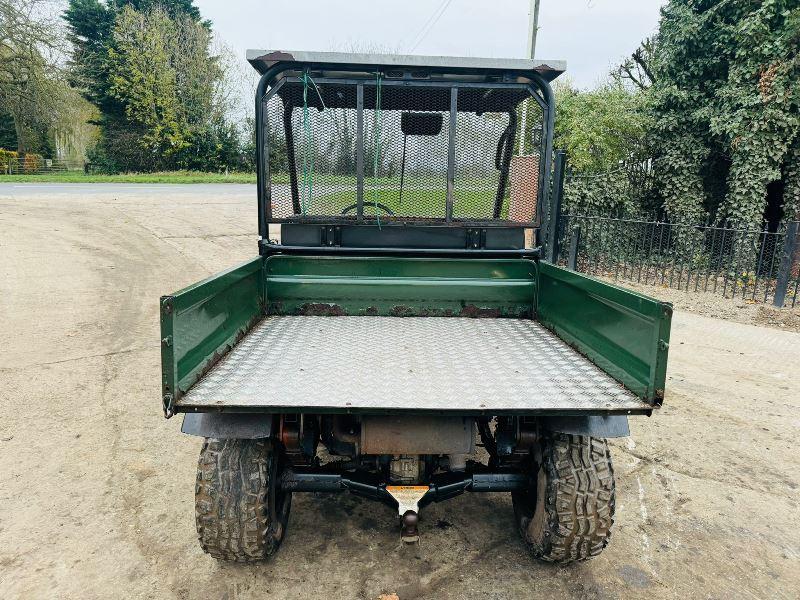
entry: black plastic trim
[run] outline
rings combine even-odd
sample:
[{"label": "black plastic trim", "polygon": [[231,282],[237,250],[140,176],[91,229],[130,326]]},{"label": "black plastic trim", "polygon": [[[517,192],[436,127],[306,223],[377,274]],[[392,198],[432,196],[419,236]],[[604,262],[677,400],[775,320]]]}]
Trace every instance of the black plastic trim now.
[{"label": "black plastic trim", "polygon": [[185,413],[181,431],[186,434],[208,438],[223,439],[259,439],[271,437],[273,429],[273,414],[235,413]]},{"label": "black plastic trim", "polygon": [[557,416],[540,418],[540,425],[545,429],[552,431],[576,435],[583,435],[602,438],[628,437],[630,433],[628,418],[624,415],[610,415],[608,416]]},{"label": "black plastic trim", "polygon": [[326,241],[321,233],[323,229],[333,227],[337,232],[338,245],[353,248],[414,248],[449,249],[523,250],[525,246],[525,229],[521,227],[478,227],[458,228],[443,226],[420,225],[416,226],[392,226],[333,224],[281,224],[281,242],[287,246],[307,246],[316,247],[333,245]]},{"label": "black plastic trim", "polygon": [[372,247],[359,248],[338,246],[326,247],[291,246],[273,243],[261,240],[261,247],[265,254],[337,255],[358,256],[394,256],[403,257],[414,256],[427,257],[490,258],[538,258],[540,254],[540,248],[507,249],[503,250],[477,249],[448,249],[432,248]]}]

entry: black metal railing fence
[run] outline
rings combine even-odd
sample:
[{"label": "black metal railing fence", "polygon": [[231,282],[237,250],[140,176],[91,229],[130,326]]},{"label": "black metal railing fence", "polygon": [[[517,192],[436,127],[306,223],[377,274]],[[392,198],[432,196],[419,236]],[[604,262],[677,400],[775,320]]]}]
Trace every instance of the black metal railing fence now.
[{"label": "black metal railing fence", "polygon": [[559,221],[557,254],[559,263],[584,273],[691,291],[716,293],[729,298],[741,298],[754,302],[770,302],[778,306],[794,306],[800,304],[800,221],[781,223],[774,232],[766,225],[760,229],[745,229],[723,224],[690,225],[658,221],[576,215],[562,215]]}]

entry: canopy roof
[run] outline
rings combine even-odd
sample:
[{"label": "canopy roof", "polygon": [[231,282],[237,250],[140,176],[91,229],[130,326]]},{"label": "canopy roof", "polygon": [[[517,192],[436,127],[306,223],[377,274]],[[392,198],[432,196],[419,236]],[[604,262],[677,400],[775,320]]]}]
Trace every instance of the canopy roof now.
[{"label": "canopy roof", "polygon": [[465,74],[483,73],[487,75],[497,75],[503,72],[517,72],[534,71],[550,82],[566,70],[566,62],[559,60],[527,59],[511,59],[380,54],[293,51],[252,49],[247,51],[247,59],[256,70],[263,74],[272,66],[278,62],[297,63],[299,68],[308,66],[318,70],[334,72],[341,70],[352,71],[353,67],[364,66],[366,72],[378,69],[389,72],[393,69],[416,69],[438,73]]}]

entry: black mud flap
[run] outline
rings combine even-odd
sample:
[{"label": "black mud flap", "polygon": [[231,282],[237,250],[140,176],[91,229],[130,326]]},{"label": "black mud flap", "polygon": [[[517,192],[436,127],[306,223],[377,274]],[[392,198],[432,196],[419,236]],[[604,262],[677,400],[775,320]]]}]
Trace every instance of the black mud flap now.
[{"label": "black mud flap", "polygon": [[566,416],[544,417],[540,419],[540,423],[543,428],[551,431],[576,435],[583,435],[602,438],[626,437],[630,435],[628,417],[624,415],[611,415],[607,416]]},{"label": "black mud flap", "polygon": [[187,413],[184,417],[182,428],[183,433],[202,437],[220,439],[251,439],[270,438],[273,432],[273,415],[269,414],[247,413]]}]

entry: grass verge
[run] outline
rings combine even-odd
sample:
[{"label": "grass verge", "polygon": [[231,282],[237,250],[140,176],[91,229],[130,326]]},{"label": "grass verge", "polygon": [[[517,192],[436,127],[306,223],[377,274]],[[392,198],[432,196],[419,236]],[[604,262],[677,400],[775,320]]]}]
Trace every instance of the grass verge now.
[{"label": "grass verge", "polygon": [[[253,173],[232,173],[228,174],[185,171],[173,172],[135,173],[128,173],[111,175],[97,174],[85,174],[81,172],[17,175],[0,175],[0,183],[145,183],[174,184],[218,183],[255,184],[257,176]],[[273,176],[273,182],[277,183],[288,182],[288,176]]]}]

